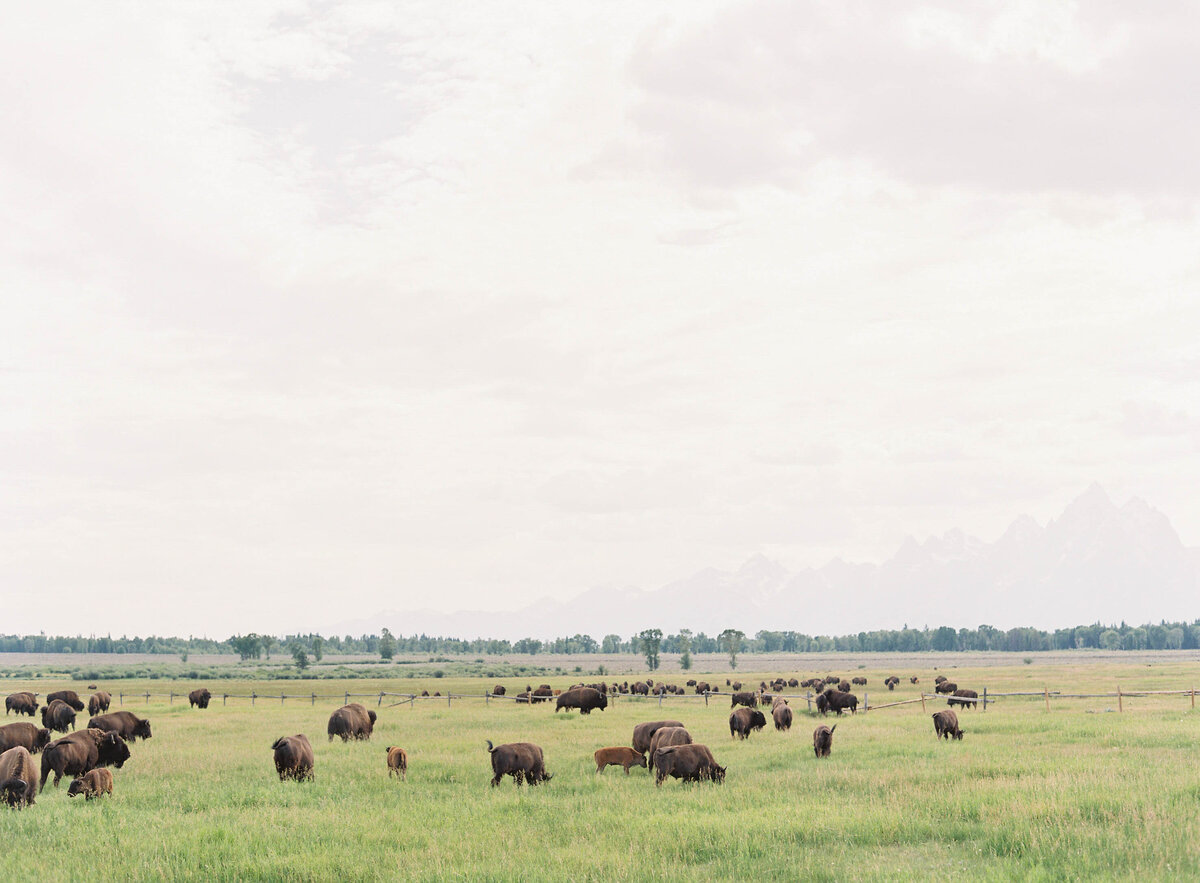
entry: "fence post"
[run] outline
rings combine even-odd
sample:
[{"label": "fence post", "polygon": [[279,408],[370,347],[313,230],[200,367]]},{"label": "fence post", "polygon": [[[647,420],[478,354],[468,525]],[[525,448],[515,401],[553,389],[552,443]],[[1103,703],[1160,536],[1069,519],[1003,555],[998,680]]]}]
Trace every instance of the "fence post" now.
[{"label": "fence post", "polygon": [[123,706],[123,692],[119,692],[119,704]]},{"label": "fence post", "polygon": [[345,694],[344,704],[349,704],[350,693],[347,690]]},{"label": "fence post", "polygon": [[987,688],[985,687],[983,691],[983,711],[987,712],[986,711],[988,698],[987,700]]},{"label": "fence post", "polygon": [[926,710],[925,694],[923,690],[921,692],[921,698],[922,710],[924,714]]},{"label": "fence post", "polygon": [[705,690],[704,695],[704,697],[706,708],[709,704],[709,691]]},{"label": "fence post", "polygon": [[385,692],[381,691],[378,698],[377,707],[381,706],[384,693]]},{"label": "fence post", "polygon": [[281,694],[280,698],[281,700],[281,706],[284,705],[284,701],[286,697],[285,694]]},{"label": "fence post", "polygon": [[806,691],[805,698],[807,706],[807,711],[811,713],[811,691]]},{"label": "fence post", "polygon": [[658,694],[658,704],[660,709],[662,704],[663,692],[660,690]]},{"label": "fence post", "polygon": [[1118,702],[1118,708],[1119,712],[1123,712],[1123,702],[1122,691],[1120,685],[1118,684],[1117,692]]},{"label": "fence post", "polygon": [[146,692],[145,696],[145,700],[146,704],[148,704],[150,696],[150,692]]},{"label": "fence post", "polygon": [[490,706],[490,691],[485,689],[485,707]]},{"label": "fence post", "polygon": [[448,707],[451,707],[451,704],[452,694],[449,690],[447,694]]},{"label": "fence post", "polygon": [[1194,685],[1191,689],[1191,706],[1193,710],[1195,707],[1195,690]]},{"label": "fence post", "polygon": [[311,703],[314,707],[315,705],[315,693],[312,693],[311,698]]},{"label": "fence post", "polygon": [[173,691],[169,693],[169,705],[173,704],[173,698],[174,694]]},{"label": "fence post", "polygon": [[1049,712],[1050,710],[1048,687],[1044,687],[1044,696],[1046,711]]},{"label": "fence post", "polygon": [[222,697],[222,703],[224,707],[227,703],[228,694],[223,694]]},{"label": "fence post", "polygon": [[864,714],[869,711],[869,695],[864,690]]},{"label": "fence post", "polygon": [[252,707],[255,703],[256,697],[256,692],[252,691],[251,697],[252,701]]}]

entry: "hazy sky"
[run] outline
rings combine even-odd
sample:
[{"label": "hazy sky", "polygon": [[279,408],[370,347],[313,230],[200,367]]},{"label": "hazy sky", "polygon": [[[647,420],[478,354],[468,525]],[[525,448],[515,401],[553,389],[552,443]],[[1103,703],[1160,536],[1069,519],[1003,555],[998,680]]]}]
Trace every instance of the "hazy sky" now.
[{"label": "hazy sky", "polygon": [[791,567],[888,557],[904,538],[959,528],[991,540],[1020,512],[1044,521],[1095,480],[1117,500],[1139,494],[1169,515],[1185,543],[1200,546],[1200,64],[1200,6],[1174,3],[1002,4],[686,3],[33,4],[7,10],[0,38],[0,631],[210,633],[316,627],[387,608],[510,607],[607,583],[647,587],[762,552]]}]

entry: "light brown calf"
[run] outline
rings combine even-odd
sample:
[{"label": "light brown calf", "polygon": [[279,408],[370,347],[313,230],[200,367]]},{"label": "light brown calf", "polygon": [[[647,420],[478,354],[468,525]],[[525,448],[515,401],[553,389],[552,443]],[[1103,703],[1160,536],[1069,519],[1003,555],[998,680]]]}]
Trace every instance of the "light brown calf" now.
[{"label": "light brown calf", "polygon": [[408,763],[407,754],[403,748],[396,746],[390,746],[386,749],[387,755],[387,761],[389,773],[389,777],[396,775],[400,777],[405,782]]},{"label": "light brown calf", "polygon": [[622,765],[627,776],[631,766],[639,766],[645,768],[647,765],[645,753],[637,751],[629,747],[619,746],[598,749],[594,755],[597,766],[597,773],[602,773],[607,765]]},{"label": "light brown calf", "polygon": [[78,794],[83,794],[86,800],[90,800],[94,797],[99,797],[105,793],[111,796],[113,787],[113,777],[111,771],[105,768],[95,768],[72,781],[67,794],[72,797]]}]

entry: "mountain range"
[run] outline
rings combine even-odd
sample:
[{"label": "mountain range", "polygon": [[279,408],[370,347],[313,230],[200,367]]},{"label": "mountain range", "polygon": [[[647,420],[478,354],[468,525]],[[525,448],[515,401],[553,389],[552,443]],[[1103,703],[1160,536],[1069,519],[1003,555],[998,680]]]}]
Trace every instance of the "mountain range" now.
[{"label": "mountain range", "polygon": [[1095,483],[1044,526],[1028,516],[1018,517],[998,540],[988,543],[956,530],[920,542],[909,536],[891,558],[881,564],[852,564],[836,558],[822,567],[792,571],[761,554],[753,555],[734,572],[708,568],[654,590],[597,586],[567,601],[544,600],[514,611],[388,611],[333,626],[336,634],[365,634],[389,627],[394,633],[517,639],[525,636],[544,639],[579,633],[628,636],[651,626],[671,633],[683,628],[715,634],[729,626],[751,635],[761,629],[790,630],[813,635],[940,625],[1054,628],[1095,622],[1191,620],[1200,615],[1200,549],[1185,547],[1165,515],[1135,496],[1119,508]]}]

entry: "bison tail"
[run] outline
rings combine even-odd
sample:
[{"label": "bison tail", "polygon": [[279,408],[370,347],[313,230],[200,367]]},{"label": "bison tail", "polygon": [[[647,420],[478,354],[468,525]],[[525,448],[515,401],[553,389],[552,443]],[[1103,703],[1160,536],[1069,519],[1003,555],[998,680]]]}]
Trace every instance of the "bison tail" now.
[{"label": "bison tail", "polygon": [[832,734],[836,729],[837,724],[834,724],[832,728],[831,726],[830,733]]},{"label": "bison tail", "polygon": [[492,742],[489,738],[489,740],[485,740],[487,743],[488,748],[488,752],[491,753],[495,750]]}]

